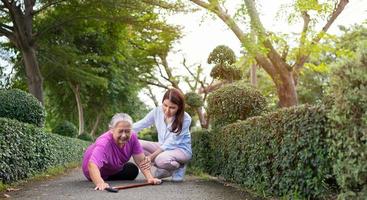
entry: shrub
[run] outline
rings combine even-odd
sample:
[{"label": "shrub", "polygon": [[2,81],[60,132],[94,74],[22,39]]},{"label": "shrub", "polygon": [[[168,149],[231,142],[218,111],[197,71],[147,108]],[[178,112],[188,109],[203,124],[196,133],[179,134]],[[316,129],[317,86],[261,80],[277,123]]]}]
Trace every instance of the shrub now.
[{"label": "shrub", "polygon": [[17,89],[10,90],[0,90],[0,117],[10,118],[11,119],[15,119],[22,122],[33,124],[40,127],[44,127],[45,115],[45,109],[37,99],[33,96],[21,90]]},{"label": "shrub", "polygon": [[53,133],[64,136],[72,137],[76,137],[78,134],[78,130],[74,124],[70,122],[65,120],[57,125],[56,126],[52,131]]},{"label": "shrub", "polygon": [[49,167],[61,165],[71,162],[79,162],[82,158],[83,152],[89,144],[89,143],[76,139],[61,136],[54,134],[45,134],[42,129],[30,124],[22,123],[16,120],[4,118],[0,118],[0,182],[5,183],[9,183],[29,177],[35,173],[43,171]]},{"label": "shrub", "polygon": [[342,64],[335,72],[332,77],[330,93],[334,100],[334,104],[331,107],[329,115],[331,126],[330,132],[331,152],[331,156],[334,160],[333,168],[336,175],[337,181],[340,186],[342,191],[339,197],[342,199],[363,199],[367,197],[367,42],[365,42],[360,49],[359,56],[355,59]]},{"label": "shrub", "polygon": [[259,115],[266,110],[266,101],[263,95],[256,89],[241,82],[232,84],[226,85],[212,93],[208,97],[208,112],[210,115],[212,122],[213,128],[221,127],[228,124],[235,122],[238,120],[244,120],[250,117]]},{"label": "shrub", "polygon": [[203,130],[194,131],[191,133],[192,143],[192,150],[193,154],[192,159],[190,163],[191,166],[197,167],[203,170],[208,171],[210,170],[212,165],[211,162],[212,158],[211,157],[213,152],[212,151],[210,147],[210,132],[207,130],[203,129]]},{"label": "shrub", "polygon": [[77,138],[85,141],[93,141],[93,137],[89,134],[88,133],[84,133],[82,134],[77,136]]},{"label": "shrub", "polygon": [[190,93],[186,93],[185,96],[186,104],[193,108],[197,108],[203,106],[203,101],[200,95],[194,92],[188,92]]}]

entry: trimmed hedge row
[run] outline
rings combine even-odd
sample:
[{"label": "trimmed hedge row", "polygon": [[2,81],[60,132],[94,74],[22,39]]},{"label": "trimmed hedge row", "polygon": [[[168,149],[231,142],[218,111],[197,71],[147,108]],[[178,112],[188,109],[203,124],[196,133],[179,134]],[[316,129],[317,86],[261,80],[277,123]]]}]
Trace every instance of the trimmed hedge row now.
[{"label": "trimmed hedge row", "polygon": [[[202,167],[208,170],[211,174],[223,176],[225,179],[233,181],[261,193],[280,196],[296,196],[302,198],[313,198],[322,196],[327,192],[328,186],[326,183],[332,180],[332,172],[330,160],[328,156],[328,145],[326,141],[327,135],[325,127],[327,120],[325,112],[321,107],[304,106],[282,109],[264,116],[254,117],[247,120],[231,124],[215,131],[210,134],[206,132],[193,132],[193,165]],[[205,161],[206,157],[210,160]]]},{"label": "trimmed hedge row", "polygon": [[45,134],[42,129],[30,124],[22,123],[16,120],[0,118],[0,181],[4,183],[9,183],[29,177],[36,172],[40,172],[52,166],[62,165],[67,163],[81,160],[84,151],[90,143],[80,140],[61,136],[54,134]]},{"label": "trimmed hedge row", "polygon": [[6,90],[1,89],[0,92],[0,117],[15,119],[22,122],[33,124],[39,127],[44,127],[45,117],[46,116],[44,107],[41,104],[35,97],[30,94],[18,89]]}]

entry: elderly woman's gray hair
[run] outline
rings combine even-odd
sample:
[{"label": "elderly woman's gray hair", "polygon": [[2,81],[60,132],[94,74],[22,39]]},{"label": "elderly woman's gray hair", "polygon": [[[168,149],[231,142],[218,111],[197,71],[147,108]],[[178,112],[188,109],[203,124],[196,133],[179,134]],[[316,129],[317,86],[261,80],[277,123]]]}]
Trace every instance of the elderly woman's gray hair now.
[{"label": "elderly woman's gray hair", "polygon": [[131,126],[133,125],[133,121],[131,117],[128,114],[124,113],[118,113],[114,115],[111,120],[109,124],[109,128],[111,129],[115,127],[118,123],[123,121],[128,122]]}]

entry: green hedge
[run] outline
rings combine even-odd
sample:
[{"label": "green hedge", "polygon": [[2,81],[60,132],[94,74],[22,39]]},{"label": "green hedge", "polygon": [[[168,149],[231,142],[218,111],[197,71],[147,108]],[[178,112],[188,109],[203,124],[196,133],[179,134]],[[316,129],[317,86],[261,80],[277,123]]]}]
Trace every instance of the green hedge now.
[{"label": "green hedge", "polygon": [[211,147],[210,149],[210,138],[211,134],[208,130],[203,130],[194,131],[191,133],[192,143],[192,153],[193,151],[192,159],[190,163],[190,165],[201,169],[207,172],[211,170],[213,165],[212,159],[213,152]]},{"label": "green hedge", "polygon": [[11,90],[0,90],[0,117],[8,118],[12,119],[16,119],[19,121],[27,123],[34,124],[37,126],[42,127],[44,126],[45,116],[45,109],[37,99],[33,96],[21,90],[17,89]]},{"label": "green hedge", "polygon": [[[332,175],[331,162],[328,156],[327,133],[325,127],[327,120],[325,111],[321,107],[303,106],[285,109],[262,116],[254,117],[247,120],[228,125],[212,133],[208,140],[214,144],[210,144],[210,150],[213,155],[211,161],[213,166],[212,173],[221,175],[226,179],[239,183],[258,192],[274,196],[290,196],[302,198],[316,198],[325,195],[328,191],[328,187],[327,182],[332,182]],[[193,144],[197,144],[196,140]]]},{"label": "green hedge", "polygon": [[212,93],[208,97],[208,112],[210,115],[213,128],[220,127],[237,121],[238,120],[244,120],[250,117],[256,116],[262,114],[266,109],[266,101],[264,96],[256,89],[242,82],[236,82],[238,83],[229,84],[219,89]]},{"label": "green hedge", "polygon": [[341,64],[332,76],[331,95],[334,100],[330,110],[329,116],[331,124],[331,129],[330,134],[332,159],[334,157],[333,168],[337,178],[337,181],[340,186],[342,191],[338,198],[343,199],[367,199],[367,41],[361,46],[358,57],[353,60]]},{"label": "green hedge", "polygon": [[52,166],[62,165],[70,162],[81,161],[83,153],[89,143],[76,139],[61,136],[54,134],[45,134],[42,129],[30,124],[22,123],[16,120],[0,118],[0,181],[4,183],[9,183],[29,177],[35,173],[40,172]]}]

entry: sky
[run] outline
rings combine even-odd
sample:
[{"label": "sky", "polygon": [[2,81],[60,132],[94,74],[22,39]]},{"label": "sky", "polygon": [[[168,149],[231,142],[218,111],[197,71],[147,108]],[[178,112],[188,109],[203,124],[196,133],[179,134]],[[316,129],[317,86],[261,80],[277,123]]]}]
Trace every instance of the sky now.
[{"label": "sky", "polygon": [[[184,35],[174,46],[168,57],[169,66],[180,68],[184,56],[188,65],[194,65],[201,64],[208,75],[212,67],[206,63],[209,54],[217,45],[225,45],[231,48],[237,56],[240,56],[241,48],[240,42],[232,32],[222,21],[215,16],[206,14],[208,12],[200,8],[200,11],[186,14],[177,14],[166,18],[168,23],[181,26]],[[293,25],[288,25],[286,21],[282,20],[276,20],[276,14],[282,4],[289,2],[294,2],[291,0],[259,0],[260,6],[259,14],[261,13],[260,18],[266,30],[277,32],[291,33],[290,32],[300,33],[302,26],[301,22]],[[333,34],[338,34],[338,25],[349,26],[356,23],[361,23],[367,19],[367,0],[350,0],[348,4],[327,32]],[[225,5],[230,14],[234,14],[233,10],[235,6],[242,2],[241,0],[226,0],[231,3]],[[150,107],[154,106],[153,101],[141,91],[138,97]],[[163,90],[155,88],[154,92],[157,96],[159,102],[163,95]],[[321,27],[324,23],[320,23]],[[183,71],[186,69],[180,69]],[[194,7],[199,7],[194,5]]]}]

